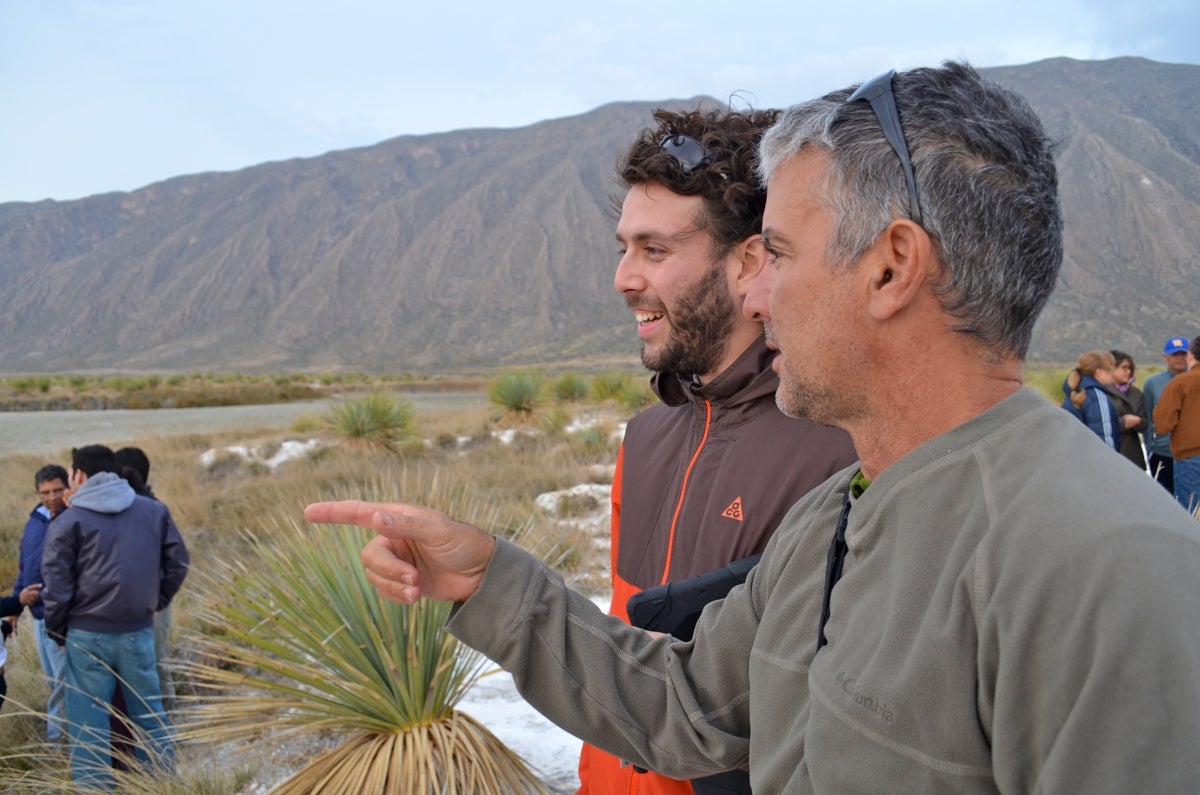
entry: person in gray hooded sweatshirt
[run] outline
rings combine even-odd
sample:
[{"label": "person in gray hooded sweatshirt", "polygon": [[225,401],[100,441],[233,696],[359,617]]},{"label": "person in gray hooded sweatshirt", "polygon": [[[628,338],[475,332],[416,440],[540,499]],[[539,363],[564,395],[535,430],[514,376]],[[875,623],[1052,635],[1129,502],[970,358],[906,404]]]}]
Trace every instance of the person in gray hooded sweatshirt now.
[{"label": "person in gray hooded sweatshirt", "polygon": [[189,561],[187,548],[165,505],[139,495],[117,473],[114,451],[99,444],[72,449],[69,507],[56,517],[48,528],[42,562],[44,617],[47,631],[66,651],[66,683],[72,779],[103,790],[114,785],[110,765],[111,742],[107,706],[117,682],[123,689],[131,720],[143,735],[136,752],[140,762],[169,769],[174,764],[170,727],[162,706],[152,627],[155,612],[166,608],[186,577]]}]

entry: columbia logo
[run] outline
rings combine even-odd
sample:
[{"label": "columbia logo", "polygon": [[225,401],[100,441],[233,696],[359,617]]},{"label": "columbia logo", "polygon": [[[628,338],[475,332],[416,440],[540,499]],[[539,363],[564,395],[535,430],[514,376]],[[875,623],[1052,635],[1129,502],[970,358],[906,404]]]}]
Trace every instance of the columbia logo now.
[{"label": "columbia logo", "polygon": [[744,521],[742,503],[739,495],[721,514],[723,517],[733,519],[739,522]]}]

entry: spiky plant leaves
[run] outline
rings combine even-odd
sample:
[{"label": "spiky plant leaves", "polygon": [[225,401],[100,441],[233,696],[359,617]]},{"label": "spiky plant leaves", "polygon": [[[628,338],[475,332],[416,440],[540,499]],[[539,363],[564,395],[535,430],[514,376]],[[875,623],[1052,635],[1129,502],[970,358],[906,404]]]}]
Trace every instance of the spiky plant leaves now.
[{"label": "spiky plant leaves", "polygon": [[336,434],[350,443],[375,447],[397,453],[400,444],[413,436],[416,428],[416,409],[412,402],[381,391],[376,391],[360,397],[348,399],[333,405],[327,414],[329,426]]},{"label": "spiky plant leaves", "polygon": [[611,400],[617,400],[622,392],[633,379],[629,373],[617,371],[610,371],[596,374],[591,379],[591,392],[593,400],[600,402]]},{"label": "spiky plant leaves", "polygon": [[[337,795],[358,795],[365,792],[377,793],[425,792],[450,793],[513,793],[543,791],[541,786],[529,780],[523,762],[508,749],[497,745],[494,736],[473,717],[453,710],[446,719],[437,721],[418,731],[360,734],[338,748],[323,755],[273,790],[273,795],[304,795],[315,792]],[[504,755],[503,764],[479,764],[479,759]]]},{"label": "spiky plant leaves", "polygon": [[556,400],[563,402],[580,402],[587,399],[590,390],[588,378],[576,373],[563,373],[555,378],[551,386],[551,390]]},{"label": "spiky plant leaves", "polygon": [[210,571],[200,574],[200,616],[213,630],[198,640],[200,660],[185,667],[206,694],[184,719],[180,736],[198,741],[255,743],[269,726],[278,737],[318,733],[347,734],[352,739],[310,763],[276,790],[282,793],[543,793],[548,791],[524,763],[484,728],[454,709],[454,704],[483,673],[487,661],[442,631],[450,605],[425,600],[411,607],[383,601],[367,581],[358,554],[370,533],[351,527],[315,528],[294,520],[281,522],[269,533],[249,535],[253,555],[248,560],[216,561]]},{"label": "spiky plant leaves", "polygon": [[539,406],[542,398],[543,378],[538,372],[530,370],[505,371],[489,380],[487,390],[489,401],[510,413],[520,415],[531,415]]}]

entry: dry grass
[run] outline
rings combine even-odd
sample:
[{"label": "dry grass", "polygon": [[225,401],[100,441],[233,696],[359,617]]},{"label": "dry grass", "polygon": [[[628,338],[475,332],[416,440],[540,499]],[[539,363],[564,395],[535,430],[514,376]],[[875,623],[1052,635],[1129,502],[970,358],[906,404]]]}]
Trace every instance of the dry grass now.
[{"label": "dry grass", "polygon": [[[612,424],[595,433],[567,434],[557,418],[541,432],[536,421],[517,429],[510,444],[498,441],[495,409],[481,408],[419,414],[417,436],[424,442],[406,445],[397,453],[345,446],[326,432],[304,427],[305,434],[270,430],[146,437],[134,441],[152,460],[150,484],[169,507],[190,548],[197,583],[219,563],[245,559],[250,551],[244,531],[263,528],[263,522],[299,518],[304,505],[315,500],[367,496],[381,484],[400,485],[399,499],[423,502],[429,497],[429,482],[435,477],[448,498],[467,498],[472,505],[487,506],[488,516],[463,515],[459,518],[484,522],[495,533],[525,533],[521,542],[574,578],[607,564],[587,533],[538,513],[533,504],[537,494],[595,481],[594,466],[613,463],[618,443],[607,437]],[[4,791],[65,791],[65,753],[39,744],[45,725],[35,710],[21,710],[19,704],[45,705],[46,690],[32,642],[15,645],[8,667],[11,699],[0,718],[0,746],[15,752],[0,758],[0,781],[13,782],[35,765],[42,783],[30,782],[27,789],[5,785]],[[25,519],[36,502],[31,473],[46,462],[66,460],[64,455],[0,457],[0,549],[8,550],[0,561],[0,582],[12,583],[16,574],[16,553]],[[142,787],[133,780],[121,783],[124,792],[201,792],[230,795],[248,775],[244,767],[216,764],[210,748],[185,746],[179,749],[180,778],[170,784]],[[186,582],[174,605],[174,655],[180,664],[195,660],[198,652],[189,639],[201,631],[195,588]],[[212,466],[203,466],[200,457],[208,451],[238,445],[268,454],[289,440],[304,441],[317,437],[322,445],[317,451],[272,469],[260,461],[248,461],[233,453],[217,455]],[[196,694],[195,681],[177,675],[176,688],[183,699]]]}]

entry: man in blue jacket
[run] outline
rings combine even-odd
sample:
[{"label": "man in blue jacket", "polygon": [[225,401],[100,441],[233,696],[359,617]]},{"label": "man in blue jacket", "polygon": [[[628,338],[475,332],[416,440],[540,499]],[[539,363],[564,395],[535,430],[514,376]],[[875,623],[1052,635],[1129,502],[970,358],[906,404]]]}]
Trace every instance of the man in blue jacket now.
[{"label": "man in blue jacket", "polygon": [[1187,339],[1182,336],[1169,338],[1165,343],[1162,356],[1165,364],[1165,369],[1149,377],[1143,388],[1143,392],[1146,415],[1151,420],[1145,436],[1146,449],[1149,455],[1149,471],[1168,492],[1174,494],[1174,459],[1172,454],[1169,433],[1158,433],[1153,421],[1154,410],[1166,386],[1176,375],[1187,372],[1188,366],[1187,356],[1189,348]]},{"label": "man in blue jacket", "polygon": [[122,687],[131,720],[144,734],[136,753],[142,763],[168,769],[174,763],[169,723],[162,706],[152,627],[155,612],[167,606],[186,577],[189,559],[186,547],[165,505],[137,495],[129,483],[116,474],[116,459],[112,449],[96,444],[72,450],[72,464],[68,474],[69,506],[48,528],[42,562],[44,614],[47,632],[66,650],[66,701],[73,781],[99,790],[113,787],[108,704],[118,681]]},{"label": "man in blue jacket", "polygon": [[[26,522],[21,541],[18,576],[11,595],[18,598],[22,591],[30,586],[43,584],[41,564],[46,532],[51,520],[65,508],[64,495],[67,488],[68,472],[59,465],[49,463],[35,472],[35,486],[39,501]],[[46,739],[49,743],[64,739],[63,719],[64,707],[63,673],[65,665],[65,652],[46,634],[42,602],[40,597],[28,607],[32,616],[39,659],[50,690],[46,709],[47,719]]]}]

